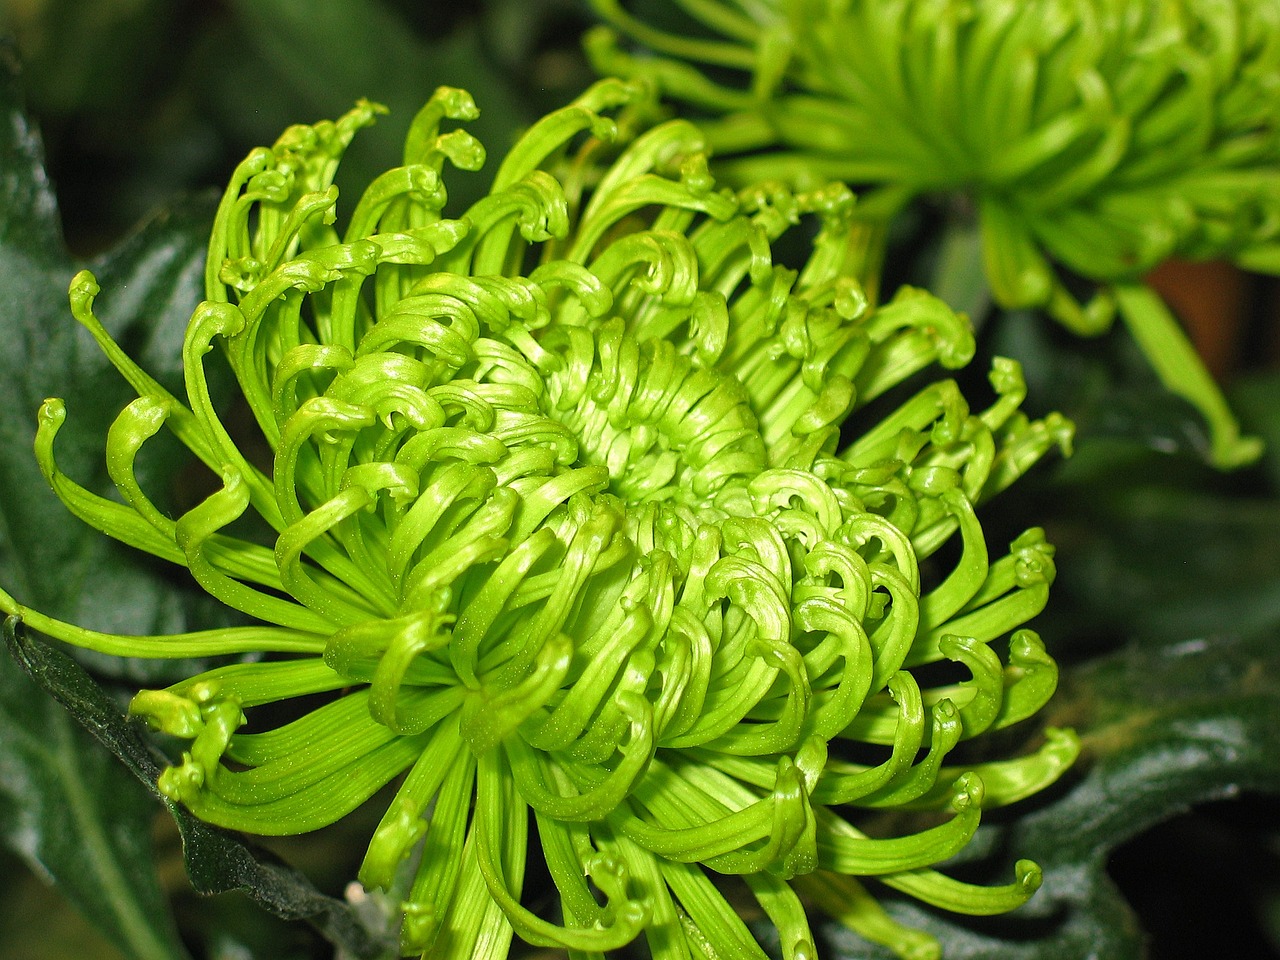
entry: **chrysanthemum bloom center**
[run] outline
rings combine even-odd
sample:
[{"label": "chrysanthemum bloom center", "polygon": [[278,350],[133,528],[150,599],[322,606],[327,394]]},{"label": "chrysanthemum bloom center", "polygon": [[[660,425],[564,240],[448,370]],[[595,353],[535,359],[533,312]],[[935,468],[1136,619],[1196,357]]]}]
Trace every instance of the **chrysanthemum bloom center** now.
[{"label": "chrysanthemum bloom center", "polygon": [[[628,504],[671,500],[690,507],[699,506],[732,475],[751,476],[766,468],[765,450],[756,419],[737,380],[713,370],[697,368],[663,339],[637,343],[617,326],[603,332],[594,362],[589,365],[566,360],[547,379],[549,413],[570,429],[579,446],[578,464],[605,466],[609,475],[609,490]],[[587,331],[569,329],[564,337],[591,340]]]}]

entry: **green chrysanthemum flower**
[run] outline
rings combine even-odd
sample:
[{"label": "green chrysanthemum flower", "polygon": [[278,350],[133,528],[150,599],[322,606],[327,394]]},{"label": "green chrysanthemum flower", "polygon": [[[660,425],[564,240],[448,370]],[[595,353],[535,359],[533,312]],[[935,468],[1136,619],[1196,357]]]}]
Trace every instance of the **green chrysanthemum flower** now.
[{"label": "green chrysanthemum flower", "polygon": [[[968,191],[979,213],[987,276],[996,302],[1006,307],[1042,307],[1077,334],[1097,334],[1108,328],[1117,309],[1166,384],[1201,409],[1212,430],[1212,460],[1225,467],[1256,459],[1260,443],[1242,436],[1226,404],[1165,305],[1142,283],[1141,276],[1170,256],[1197,259],[1228,258],[1247,268],[1280,275],[1280,6],[1248,0],[751,0],[678,0],[673,4],[724,39],[671,36],[631,17],[619,0],[592,0],[596,9],[642,42],[680,61],[631,59],[602,31],[589,44],[605,70],[655,76],[670,94],[721,116],[705,128],[727,178],[788,174],[797,181],[834,178],[877,186],[861,206],[872,219],[889,217],[912,197],[943,191]],[[1059,270],[1094,282],[1099,294],[1083,307],[1069,291]],[[740,87],[724,86],[684,60],[751,75]]]},{"label": "green chrysanthemum flower", "polygon": [[[359,870],[362,883],[403,897],[402,951],[434,958],[505,958],[513,936],[592,958],[644,936],[656,960],[765,956],[713,878],[739,875],[777,929],[787,960],[816,957],[803,898],[906,957],[938,956],[936,941],[894,923],[855,877],[869,877],[943,909],[981,915],[1014,909],[1035,892],[1040,873],[1024,861],[1006,887],[971,886],[929,869],[966,846],[984,809],[1025,797],[1055,780],[1077,752],[1073,734],[1051,729],[1038,753],[959,767],[944,762],[958,742],[1032,716],[1054,691],[1057,668],[1024,622],[1043,607],[1053,575],[1052,550],[1033,529],[992,562],[973,508],[1071,434],[1061,417],[1033,423],[1017,412],[1023,389],[1016,364],[996,362],[993,404],[973,414],[953,381],[939,380],[842,439],[847,415],[933,363],[960,367],[974,349],[967,323],[925,292],[909,290],[875,311],[848,277],[851,195],[839,186],[796,195],[771,184],[733,194],[713,186],[698,130],[679,120],[652,126],[654,106],[643,87],[607,80],[528,130],[501,162],[488,195],[458,219],[444,219],[443,163],[476,169],[484,153],[463,129],[440,133],[440,121],[476,116],[466,93],[441,89],[413,122],[402,166],[375,179],[337,233],[332,173],[352,136],[377,110],[364,104],[336,123],[294,128],[239,166],[214,222],[205,300],[193,315],[184,346],[186,404],[133,364],[93,317],[93,277],[72,282],[72,310],[139,394],[110,429],[106,462],[122,500],[97,497],[60,472],[53,451],[65,409],[54,399],[42,407],[36,453],[50,483],[72,511],[107,534],[189,569],[201,587],[257,624],[174,636],[109,636],[58,622],[3,597],[4,609],[52,636],[106,653],[146,658],[258,654],[135,698],[131,711],[191,745],[159,787],[207,821],[256,834],[294,834],[331,824],[400,778]],[[221,488],[174,521],[150,502],[134,475],[138,449],[165,427],[223,479]],[[233,442],[208,395],[205,362],[213,350],[227,359],[270,453],[265,471]],[[939,810],[918,834],[872,839],[856,827],[859,807]],[[537,915],[521,902],[531,823],[560,900],[553,915]],[[818,228],[799,271],[773,263],[770,243],[799,224]],[[298,718],[265,730],[259,706],[308,698]],[[249,515],[266,534],[263,546],[226,532]],[[923,689],[914,669],[949,661],[936,683]]]}]

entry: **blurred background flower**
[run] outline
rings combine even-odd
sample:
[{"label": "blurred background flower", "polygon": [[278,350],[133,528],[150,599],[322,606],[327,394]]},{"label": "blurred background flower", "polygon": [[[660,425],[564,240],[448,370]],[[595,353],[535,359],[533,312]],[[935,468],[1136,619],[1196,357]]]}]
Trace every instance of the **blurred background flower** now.
[{"label": "blurred background flower", "polygon": [[597,64],[606,71],[651,76],[671,94],[714,116],[706,124],[724,176],[752,178],[764,169],[799,181],[833,178],[864,186],[863,216],[882,226],[914,198],[957,192],[977,216],[986,278],[1000,307],[1042,309],[1077,334],[1097,335],[1118,312],[1167,387],[1195,404],[1210,424],[1210,459],[1223,468],[1249,463],[1261,452],[1257,439],[1241,438],[1235,419],[1169,310],[1142,282],[1145,274],[1174,256],[1189,260],[1222,259],[1271,274],[1280,273],[1280,123],[1280,13],[1253,1],[1188,3],[1039,0],[1023,4],[900,0],[850,3],[726,2],[672,3],[670,12],[687,15],[692,29],[669,30],[633,16],[619,0],[595,0],[595,9],[660,56],[628,56],[602,31],[589,41]]}]

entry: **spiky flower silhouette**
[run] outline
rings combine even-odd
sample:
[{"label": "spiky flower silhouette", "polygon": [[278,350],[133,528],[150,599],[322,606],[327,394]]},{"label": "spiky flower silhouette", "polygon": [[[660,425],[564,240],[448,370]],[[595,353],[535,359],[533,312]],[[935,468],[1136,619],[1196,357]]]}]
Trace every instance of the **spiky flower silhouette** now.
[{"label": "spiky flower silhouette", "polygon": [[[678,0],[669,6],[702,28],[677,35],[634,17],[619,0],[592,0],[603,16],[667,58],[629,57],[604,30],[588,43],[598,64],[607,72],[652,77],[672,96],[712,115],[703,126],[720,162],[717,174],[732,179],[786,175],[797,183],[834,178],[871,187],[862,200],[863,219],[882,222],[920,195],[961,191],[970,197],[979,217],[986,273],[994,299],[1005,308],[1043,308],[1075,333],[1105,332],[1118,311],[1165,385],[1198,407],[1211,429],[1211,459],[1223,468],[1248,463],[1261,452],[1258,440],[1243,437],[1226,403],[1165,304],[1141,280],[1166,258],[1229,259],[1251,270],[1280,273],[1280,6],[1248,0],[1028,0],[1019,4],[986,0]],[[1091,281],[1093,296],[1083,305],[1070,290],[1069,277]]]},{"label": "spiky flower silhouette", "polygon": [[[894,922],[857,877],[868,877],[946,910],[985,915],[1019,907],[1040,883],[1036,865],[1021,861],[1007,886],[972,886],[930,869],[968,844],[984,808],[1016,801],[1053,782],[1077,752],[1073,734],[1051,729],[1038,752],[972,765],[945,763],[956,743],[1033,716],[1055,690],[1056,666],[1024,622],[1042,609],[1053,574],[1052,550],[1034,528],[992,561],[974,508],[1071,435],[1060,416],[1032,423],[1017,411],[1024,391],[1015,363],[994,364],[994,403],[973,413],[953,380],[936,378],[865,424],[849,415],[935,363],[959,368],[974,351],[966,320],[918,289],[874,310],[843,268],[858,256],[846,227],[853,197],[838,185],[798,194],[768,183],[733,193],[714,186],[698,129],[682,121],[659,122],[647,87],[606,80],[526,132],[500,163],[488,194],[455,220],[444,217],[443,164],[478,169],[484,153],[469,133],[439,125],[477,115],[465,92],[441,88],[411,124],[403,165],[374,179],[337,232],[332,174],[346,146],[378,109],[365,103],[335,123],[294,127],[238,167],[215,218],[203,302],[193,314],[184,345],[185,403],[133,364],[93,316],[94,278],[81,273],[71,285],[72,311],[139,395],[110,428],[106,457],[119,499],[99,497],[59,471],[54,450],[64,405],[50,399],[41,410],[36,455],[52,487],[75,514],[111,536],[187,568],[203,589],[256,624],[171,636],[113,636],[56,621],[3,596],[3,609],[53,637],[110,654],[148,658],[254,654],[135,698],[130,711],[190,745],[158,785],[204,820],[259,835],[303,833],[334,822],[398,779],[358,877],[402,899],[401,950],[434,958],[505,958],[513,937],[594,957],[644,937],[655,959],[765,956],[715,878],[739,876],[776,928],[788,960],[816,957],[805,901],[907,957],[937,956],[936,940]],[[221,488],[174,520],[152,503],[134,475],[138,449],[165,428],[221,478]],[[226,360],[269,453],[258,458],[235,444],[208,393],[206,363]],[[939,810],[918,833],[873,838],[859,829],[859,808]],[[522,898],[527,856],[538,847],[559,895],[554,910],[535,912]],[[770,244],[812,226],[810,250],[799,270],[774,263]],[[259,706],[297,701],[296,719],[264,729]],[[942,662],[946,670],[922,690],[915,669]]]}]

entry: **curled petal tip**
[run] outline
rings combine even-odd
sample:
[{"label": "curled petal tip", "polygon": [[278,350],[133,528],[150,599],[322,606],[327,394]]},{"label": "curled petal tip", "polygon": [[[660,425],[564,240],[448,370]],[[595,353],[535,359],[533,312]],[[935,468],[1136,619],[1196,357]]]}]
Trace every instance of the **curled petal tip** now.
[{"label": "curled petal tip", "polygon": [[94,299],[101,290],[94,274],[86,268],[76,273],[69,284],[69,295],[72,313],[78,318],[91,314]]},{"label": "curled petal tip", "polygon": [[128,709],[129,715],[143,717],[150,727],[174,736],[192,740],[204,730],[204,721],[198,704],[189,699],[161,690],[143,690],[132,698]]},{"label": "curled petal tip", "polygon": [[65,422],[67,414],[65,403],[61,398],[51,397],[44,400],[41,405],[38,414],[39,423],[54,428],[60,427]]},{"label": "curled petal tip", "polygon": [[1039,864],[1031,860],[1021,859],[1015,865],[1016,884],[1028,898],[1040,889],[1043,881],[1043,872]]}]

